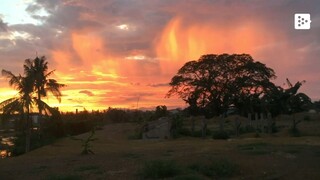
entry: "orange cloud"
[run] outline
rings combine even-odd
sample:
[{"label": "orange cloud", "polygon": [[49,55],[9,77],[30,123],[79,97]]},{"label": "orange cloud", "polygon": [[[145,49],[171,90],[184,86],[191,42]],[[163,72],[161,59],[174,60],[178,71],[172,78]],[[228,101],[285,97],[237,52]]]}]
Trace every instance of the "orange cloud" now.
[{"label": "orange cloud", "polygon": [[232,25],[227,25],[215,24],[210,21],[192,21],[190,22],[188,18],[178,16],[178,17],[172,19],[165,28],[161,36],[159,41],[155,41],[156,50],[157,56],[162,58],[160,62],[161,63],[162,71],[172,74],[173,73],[186,62],[190,60],[197,60],[201,55],[211,53],[219,54],[222,53],[242,53],[255,54],[258,48],[266,44],[274,42],[278,35],[274,36],[269,33],[264,25],[258,21],[254,21],[244,22]]}]

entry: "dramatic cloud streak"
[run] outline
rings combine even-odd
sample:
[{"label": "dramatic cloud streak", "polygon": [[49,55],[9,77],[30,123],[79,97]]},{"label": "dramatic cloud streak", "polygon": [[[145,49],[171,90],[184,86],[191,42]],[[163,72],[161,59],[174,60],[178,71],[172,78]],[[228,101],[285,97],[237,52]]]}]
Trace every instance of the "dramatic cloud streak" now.
[{"label": "dramatic cloud streak", "polygon": [[[275,69],[278,76],[276,83],[281,85],[287,77],[292,81],[304,80],[308,81],[301,89],[315,100],[319,99],[320,85],[319,76],[320,60],[320,13],[319,8],[320,4],[317,0],[305,1],[274,0],[259,2],[246,0],[242,1],[200,1],[192,0],[178,1],[156,0],[149,1],[139,0],[36,0],[29,3],[25,11],[39,23],[11,24],[5,21],[6,17],[0,16],[0,67],[20,74],[24,59],[34,57],[37,52],[48,57],[51,68],[56,69],[55,78],[68,85],[63,91],[64,97],[61,105],[50,99],[52,105],[59,106],[64,110],[73,110],[80,107],[91,109],[104,109],[109,106],[135,108],[144,107],[152,107],[163,104],[173,107],[184,106],[183,102],[175,98],[171,99],[164,98],[169,88],[168,83],[170,79],[185,62],[199,58],[202,54],[211,53],[249,53],[256,59]],[[297,12],[307,12],[311,14],[312,20],[312,29],[305,31],[298,31],[293,29],[293,15]],[[2,89],[1,101],[14,92],[8,86],[6,80],[2,78],[0,82]]]}]

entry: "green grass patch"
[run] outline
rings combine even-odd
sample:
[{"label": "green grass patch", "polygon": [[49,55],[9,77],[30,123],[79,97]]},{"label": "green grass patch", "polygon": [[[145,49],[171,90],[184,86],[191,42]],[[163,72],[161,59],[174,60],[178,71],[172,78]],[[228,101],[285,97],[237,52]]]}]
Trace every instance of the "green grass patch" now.
[{"label": "green grass patch", "polygon": [[177,164],[173,161],[167,160],[154,160],[145,163],[143,168],[140,173],[141,177],[145,179],[160,179],[173,177],[179,174],[181,170],[180,169]]},{"label": "green grass patch", "polygon": [[208,177],[215,178],[230,177],[234,175],[237,172],[238,166],[234,163],[226,159],[215,159],[217,160],[212,160],[208,163],[202,164],[197,163],[190,166],[188,167],[192,170]]},{"label": "green grass patch", "polygon": [[258,142],[256,143],[252,143],[240,145],[238,145],[238,147],[240,150],[240,151],[253,155],[258,155],[269,154],[271,151],[270,147],[271,148],[270,144],[269,144],[262,142]]}]

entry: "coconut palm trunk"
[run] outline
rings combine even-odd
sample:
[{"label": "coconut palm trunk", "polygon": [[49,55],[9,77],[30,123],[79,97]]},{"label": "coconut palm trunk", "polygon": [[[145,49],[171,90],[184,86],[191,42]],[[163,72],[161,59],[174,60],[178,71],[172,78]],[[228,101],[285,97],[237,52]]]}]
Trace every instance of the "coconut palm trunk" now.
[{"label": "coconut palm trunk", "polygon": [[26,153],[30,151],[31,141],[31,129],[30,114],[30,109],[28,106],[27,110],[26,119],[26,142],[25,151]]},{"label": "coconut palm trunk", "polygon": [[[40,103],[39,103],[38,104],[38,116],[39,130],[38,128],[39,134],[39,139],[42,140],[43,130],[42,114],[42,108]],[[37,96],[39,97],[37,97],[39,101],[40,102],[41,100],[40,88],[36,88],[38,89],[37,92]]]}]

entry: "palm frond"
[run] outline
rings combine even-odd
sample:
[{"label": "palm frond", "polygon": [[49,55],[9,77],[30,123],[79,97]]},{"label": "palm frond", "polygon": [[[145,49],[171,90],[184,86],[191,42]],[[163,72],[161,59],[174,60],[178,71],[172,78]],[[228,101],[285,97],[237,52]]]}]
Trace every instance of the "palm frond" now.
[{"label": "palm frond", "polygon": [[43,111],[44,111],[46,115],[52,115],[58,113],[57,109],[51,107],[46,103],[43,101],[36,98],[34,98],[34,102],[38,105],[38,107],[40,106]]},{"label": "palm frond", "polygon": [[19,88],[21,78],[20,74],[19,76],[14,75],[11,71],[5,70],[3,68],[2,73],[2,75],[6,77],[8,80],[9,78],[9,85],[12,86],[17,89]]},{"label": "palm frond", "polygon": [[2,103],[0,104],[4,106],[1,106],[1,110],[4,115],[12,114],[17,113],[22,113],[23,111],[23,103],[20,98],[11,98],[7,100],[2,102]]},{"label": "palm frond", "polygon": [[62,94],[60,90],[60,88],[65,87],[66,85],[58,83],[55,79],[49,79],[46,85],[46,90],[51,92],[58,100],[60,102],[61,102],[61,98]]}]

